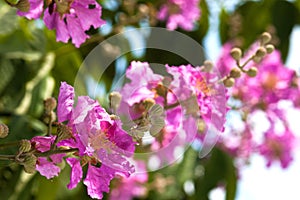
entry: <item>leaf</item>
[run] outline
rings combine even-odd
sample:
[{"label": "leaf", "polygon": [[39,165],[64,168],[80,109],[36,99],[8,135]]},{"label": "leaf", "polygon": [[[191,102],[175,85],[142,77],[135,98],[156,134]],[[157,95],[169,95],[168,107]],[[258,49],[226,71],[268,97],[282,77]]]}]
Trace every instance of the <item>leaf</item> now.
[{"label": "leaf", "polygon": [[276,30],[276,34],[279,38],[280,41],[278,47],[280,49],[282,58],[284,60],[286,60],[288,53],[290,41],[290,36],[293,29],[293,28],[297,22],[297,18],[299,18],[300,17],[299,12],[295,6],[295,5],[290,2],[286,1],[275,1],[274,5],[273,5],[271,10],[272,20],[272,24],[275,26]]},{"label": "leaf", "polygon": [[18,19],[16,14],[15,9],[10,8],[10,6],[6,5],[1,5],[0,10],[0,25],[1,23],[0,35],[6,35],[17,29],[18,25]]},{"label": "leaf", "polygon": [[225,184],[226,188],[226,200],[233,200],[235,199],[237,183],[237,177],[236,170],[234,166],[232,158],[220,149],[215,148],[212,152],[211,157],[204,164],[205,171],[204,176],[195,181],[196,192],[194,196],[199,197],[199,200],[207,200],[208,198],[209,192],[213,189],[217,187],[221,184]]}]

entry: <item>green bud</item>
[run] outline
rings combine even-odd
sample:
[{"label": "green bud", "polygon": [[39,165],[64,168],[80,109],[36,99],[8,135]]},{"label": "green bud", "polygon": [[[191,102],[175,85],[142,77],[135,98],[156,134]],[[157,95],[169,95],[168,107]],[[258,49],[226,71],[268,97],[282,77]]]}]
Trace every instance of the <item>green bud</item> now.
[{"label": "green bud", "polygon": [[61,14],[62,15],[68,13],[69,13],[71,4],[72,4],[74,0],[59,0],[61,1],[55,0],[56,6],[56,8],[57,12]]},{"label": "green bud", "polygon": [[241,49],[239,48],[233,48],[230,53],[230,54],[234,60],[239,61],[241,59],[242,53]]},{"label": "green bud", "polygon": [[51,111],[52,111],[56,108],[57,104],[56,99],[52,97],[49,98],[45,100],[44,101],[44,106],[45,110],[50,112]]},{"label": "green bud", "polygon": [[20,143],[19,152],[24,153],[29,152],[31,149],[31,142],[28,140],[24,139],[20,141]]},{"label": "green bud", "polygon": [[73,135],[72,136],[72,132],[71,128],[66,125],[59,123],[57,128],[57,132],[58,142],[65,139],[71,138]]},{"label": "green bud", "polygon": [[256,55],[258,57],[263,58],[267,53],[266,49],[264,47],[260,47],[256,52],[255,56]]},{"label": "green bud", "polygon": [[23,163],[22,164],[24,167],[24,171],[27,173],[31,174],[35,172],[36,171],[36,167],[37,157],[35,155],[31,154],[27,156],[26,156]]},{"label": "green bud", "polygon": [[255,77],[257,74],[257,68],[256,67],[252,67],[246,72],[249,77]]},{"label": "green bud", "polygon": [[5,138],[7,136],[9,132],[9,128],[4,124],[0,124],[0,138]]},{"label": "green bud", "polygon": [[261,41],[262,45],[264,45],[271,41],[272,37],[270,33],[266,32],[264,32],[261,36]]},{"label": "green bud", "polygon": [[235,67],[236,68],[231,69],[230,73],[230,77],[235,78],[239,78],[241,75],[241,70],[239,68]]},{"label": "green bud", "polygon": [[233,78],[228,78],[223,81],[223,82],[226,88],[227,86],[228,88],[233,86],[235,82],[235,79]]},{"label": "green bud", "polygon": [[109,95],[109,98],[110,106],[114,111],[118,111],[117,110],[119,107],[122,99],[122,95],[118,92],[114,91],[115,92],[111,92]]},{"label": "green bud", "polygon": [[205,129],[206,129],[206,125],[204,120],[202,119],[198,119],[197,122],[197,128],[200,133],[204,133]]},{"label": "green bud", "polygon": [[28,12],[30,7],[30,4],[28,0],[20,0],[15,6],[16,8],[23,12]]},{"label": "green bud", "polygon": [[[168,91],[167,86],[166,88],[164,84],[157,84],[159,85],[155,88],[158,95],[164,97],[166,96]],[[167,84],[169,84],[167,79],[166,78],[164,79]]]},{"label": "green bud", "polygon": [[271,54],[275,49],[274,45],[270,44],[266,45],[265,47],[268,54]]},{"label": "green bud", "polygon": [[55,121],[56,121],[56,115],[54,111],[50,111],[50,113],[45,113],[43,117],[43,121],[47,124],[51,123]]},{"label": "green bud", "polygon": [[210,71],[212,70],[214,65],[212,61],[207,60],[205,61],[204,62],[203,66],[205,67],[205,71],[209,72]]},{"label": "green bud", "polygon": [[263,58],[255,55],[253,59],[254,62],[257,63],[261,62],[262,59]]}]

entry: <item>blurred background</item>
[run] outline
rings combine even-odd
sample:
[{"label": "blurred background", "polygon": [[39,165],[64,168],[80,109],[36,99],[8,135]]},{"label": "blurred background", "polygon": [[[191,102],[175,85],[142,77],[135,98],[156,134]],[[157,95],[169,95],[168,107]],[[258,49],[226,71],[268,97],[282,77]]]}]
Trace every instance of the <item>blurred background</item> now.
[{"label": "blurred background", "polygon": [[[102,8],[102,17],[107,24],[98,29],[91,28],[87,33],[91,36],[80,48],[76,48],[70,43],[66,44],[56,41],[55,31],[49,30],[44,25],[42,20],[28,20],[16,15],[16,9],[9,6],[4,2],[0,3],[0,121],[8,125],[10,130],[9,137],[0,140],[0,144],[21,139],[28,139],[46,132],[47,126],[42,122],[43,108],[43,100],[48,97],[57,97],[60,81],[66,81],[72,85],[79,69],[86,56],[100,43],[111,36],[126,30],[132,30],[139,27],[166,27],[166,22],[156,17],[161,5],[168,1],[159,0],[98,0]],[[185,152],[184,158],[179,162],[155,172],[148,173],[148,181],[136,184],[144,188],[141,194],[130,195],[132,199],[210,199],[214,200],[229,199],[247,200],[274,199],[300,199],[300,192],[298,188],[300,177],[300,158],[298,140],[300,129],[300,115],[298,110],[293,107],[285,107],[290,128],[296,137],[295,146],[292,151],[293,160],[288,167],[283,169],[277,161],[267,168],[265,158],[258,153],[253,151],[247,161],[240,165],[238,156],[229,152],[221,145],[216,147],[207,158],[199,159],[196,147]],[[222,46],[229,41],[246,51],[262,32],[267,31],[271,33],[273,37],[272,43],[281,52],[281,59],[284,66],[293,70],[299,75],[300,65],[299,53],[300,49],[300,0],[260,0],[253,1],[243,0],[200,0],[198,5],[201,13],[200,18],[196,21],[193,29],[188,31],[178,27],[176,31],[182,32],[195,40],[204,47],[208,59],[213,60],[216,64],[222,55]],[[76,189],[70,191],[65,187],[69,183],[70,169],[68,165],[60,166],[64,169],[58,177],[48,180],[37,173],[32,175],[26,174],[20,166],[4,161],[0,161],[0,191],[1,199],[40,199],[44,200],[61,199],[89,199],[84,186],[81,182]],[[97,98],[103,107],[108,107],[108,94],[119,80],[132,60],[136,60],[174,65],[187,64],[185,60],[169,53],[147,49],[143,49],[139,51],[133,51],[116,59],[106,70],[100,80],[95,74],[99,73],[101,66],[86,72],[87,76],[78,79],[82,92]],[[147,36],[137,30],[134,35],[129,35],[123,38],[118,45],[109,47],[103,49],[103,54],[113,57],[120,48],[127,48],[136,49],[136,46],[145,46],[147,42]],[[229,112],[227,126],[243,124],[238,114]],[[256,131],[262,135],[265,129],[263,119],[257,116],[255,126]],[[13,148],[0,149],[1,154],[14,154],[17,150]],[[117,189],[122,186],[122,180],[114,180],[110,187]],[[106,194],[105,199],[111,199],[110,194]],[[118,189],[125,193],[126,189]]]}]

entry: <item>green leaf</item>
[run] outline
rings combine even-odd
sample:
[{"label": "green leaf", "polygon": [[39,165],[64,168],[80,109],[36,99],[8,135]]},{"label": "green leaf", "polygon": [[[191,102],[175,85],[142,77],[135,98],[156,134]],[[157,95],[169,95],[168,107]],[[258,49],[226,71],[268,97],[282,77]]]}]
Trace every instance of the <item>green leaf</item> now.
[{"label": "green leaf", "polygon": [[297,22],[297,18],[300,18],[299,13],[295,5],[290,2],[286,1],[275,1],[274,5],[272,7],[271,11],[272,19],[272,23],[275,27],[276,29],[276,33],[280,41],[279,42],[278,48],[280,49],[283,60],[286,60],[288,53],[290,41],[290,36],[293,29],[293,28]]},{"label": "green leaf", "polygon": [[18,25],[18,19],[16,14],[16,10],[11,8],[10,6],[6,5],[1,5],[0,10],[0,22],[1,26],[0,31],[0,35],[4,35],[8,34],[17,29]]},{"label": "green leaf", "polygon": [[212,152],[211,156],[208,160],[204,161],[204,170],[205,168],[204,176],[200,178],[195,181],[196,192],[195,197],[199,197],[199,200],[207,200],[208,198],[209,192],[213,189],[217,187],[221,184],[226,184],[226,200],[233,200],[235,199],[237,183],[237,179],[236,170],[232,158],[220,149],[215,148]]}]

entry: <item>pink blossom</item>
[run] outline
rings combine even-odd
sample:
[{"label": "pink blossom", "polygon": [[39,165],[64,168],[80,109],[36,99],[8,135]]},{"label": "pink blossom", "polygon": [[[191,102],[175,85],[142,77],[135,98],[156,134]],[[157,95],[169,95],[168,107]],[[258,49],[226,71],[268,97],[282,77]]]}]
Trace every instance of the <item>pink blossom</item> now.
[{"label": "pink blossom", "polygon": [[[89,195],[94,198],[102,198],[102,192],[108,192],[110,180],[117,174],[121,174],[127,177],[134,172],[134,166],[129,162],[128,158],[132,156],[135,148],[135,144],[130,136],[121,128],[122,124],[119,120],[111,118],[104,108],[101,107],[98,102],[86,96],[79,96],[75,107],[71,104],[74,102],[72,98],[74,94],[71,86],[70,86],[65,83],[61,84],[59,96],[58,107],[62,108],[58,114],[58,119],[63,119],[68,121],[68,125],[73,129],[73,138],[58,142],[58,146],[64,146],[79,149],[79,158],[70,158],[66,160],[72,169],[70,182],[67,187],[71,189],[75,187],[82,178],[82,171],[80,161],[85,155],[91,159],[87,162],[89,166],[88,172],[84,182],[87,187]],[[100,168],[93,165],[96,163],[102,163]]]},{"label": "pink blossom", "polygon": [[260,153],[266,158],[267,162],[267,166],[270,167],[273,162],[274,161],[278,160],[283,168],[287,168],[293,159],[292,156],[292,152],[294,144],[295,138],[293,134],[287,129],[282,133],[280,134],[276,133],[273,127],[272,127],[265,133],[265,137],[264,142],[259,148]]},{"label": "pink blossom", "polygon": [[[109,200],[121,200],[119,199],[126,200],[130,200],[134,198],[135,197],[141,197],[145,195],[146,195],[147,191],[145,184],[148,180],[148,176],[147,172],[143,172],[139,173],[135,173],[131,176],[129,178],[121,177],[119,178],[115,188],[111,191]],[[146,168],[144,163],[139,161],[137,165],[141,172],[142,171],[146,171]]]},{"label": "pink blossom", "polygon": [[[48,179],[52,178],[55,176],[59,176],[57,175],[61,172],[60,168],[56,165],[62,162],[62,158],[66,155],[64,154],[55,154],[50,156],[49,155],[49,159],[46,157],[38,157],[38,158],[36,166],[36,170],[40,172],[41,175],[46,177]],[[49,151],[55,139],[55,137],[54,136],[48,137],[41,136],[37,136],[31,139],[32,146],[41,153],[48,151]]]},{"label": "pink blossom", "polygon": [[131,82],[124,85],[121,92],[123,100],[130,106],[132,106],[136,103],[138,103],[148,98],[154,98],[156,93],[152,90],[159,85],[163,79],[162,75],[154,74],[152,70],[147,62],[137,62],[133,61],[130,65],[126,71],[126,76]]},{"label": "pink blossom", "polygon": [[44,15],[44,21],[46,25],[49,29],[56,29],[57,41],[61,41],[65,43],[71,38],[73,43],[78,48],[89,36],[85,33],[92,25],[95,29],[99,27],[105,23],[101,18],[101,6],[94,0],[81,1],[79,0],[76,0],[68,2],[70,4],[68,10],[61,11],[60,8],[61,7],[65,9],[64,6],[56,3],[53,6],[53,12],[49,7],[45,10]]},{"label": "pink blossom", "polygon": [[168,2],[167,3],[162,5],[158,13],[157,18],[162,21],[167,21],[167,28],[170,30],[174,30],[178,27],[188,31],[192,30],[194,26],[194,23],[198,20],[200,16],[200,12],[199,5],[200,0],[192,0],[188,1],[184,0],[168,0]]}]

